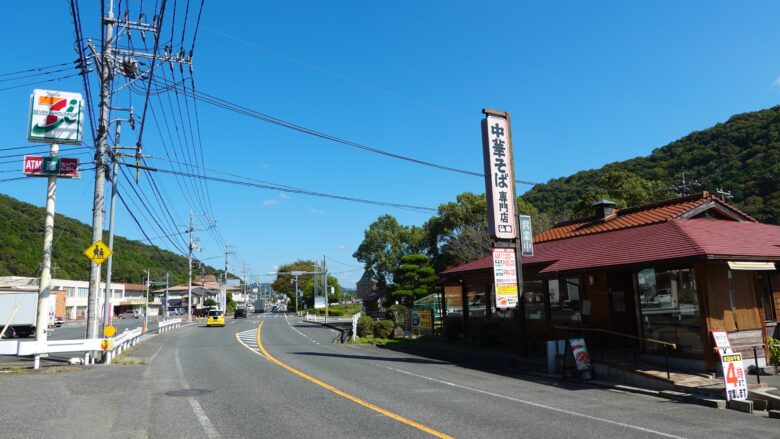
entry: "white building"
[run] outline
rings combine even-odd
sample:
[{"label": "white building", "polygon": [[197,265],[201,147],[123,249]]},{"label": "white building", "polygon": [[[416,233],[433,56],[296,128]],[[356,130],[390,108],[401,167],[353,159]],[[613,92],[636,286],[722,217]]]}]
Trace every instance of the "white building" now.
[{"label": "white building", "polygon": [[[86,318],[89,287],[89,281],[57,279],[52,279],[51,291],[64,291],[66,296],[66,319],[82,319]],[[110,301],[114,314],[130,309],[138,309],[141,313],[146,304],[145,293],[145,286],[140,284],[111,283],[111,296]],[[0,288],[14,288],[23,289],[38,288],[39,278],[14,276],[0,276]],[[99,319],[103,316],[104,287],[105,283],[102,281],[97,305]],[[149,303],[149,316],[157,316],[161,303],[156,300]]]}]

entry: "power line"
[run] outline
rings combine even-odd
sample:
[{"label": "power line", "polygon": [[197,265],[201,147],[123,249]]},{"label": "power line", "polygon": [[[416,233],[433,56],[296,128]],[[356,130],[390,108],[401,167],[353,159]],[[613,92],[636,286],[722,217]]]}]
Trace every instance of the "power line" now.
[{"label": "power line", "polygon": [[80,76],[80,73],[75,73],[73,74],[44,80],[40,80],[24,84],[22,84],[1,88],[0,87],[0,91],[4,91],[19,88],[40,84],[52,82],[55,82],[66,79],[76,76]]},{"label": "power line", "polygon": [[[386,202],[343,196],[311,191],[287,186],[282,186],[270,184],[262,184],[210,176],[202,176],[198,174],[194,174],[159,168],[148,168],[147,170],[169,174],[193,178],[201,178],[223,183],[233,184],[264,189],[268,189],[332,199],[336,199],[361,203],[421,212],[437,212],[437,210],[432,208],[405,204]],[[133,167],[133,165],[123,164],[124,166]]]},{"label": "power line", "polygon": [[38,72],[49,69],[69,65],[73,64],[70,62],[62,62],[64,63],[55,64],[47,66],[28,69],[19,71],[0,74],[0,77],[21,74],[25,73]]}]

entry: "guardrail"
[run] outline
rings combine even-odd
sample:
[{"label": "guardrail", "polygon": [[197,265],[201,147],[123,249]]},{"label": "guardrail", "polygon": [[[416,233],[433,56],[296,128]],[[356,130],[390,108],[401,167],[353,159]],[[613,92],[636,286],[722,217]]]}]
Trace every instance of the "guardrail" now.
[{"label": "guardrail", "polygon": [[104,359],[104,364],[111,364],[113,358],[121,353],[128,348],[137,344],[138,340],[143,333],[143,328],[137,328],[133,330],[126,330],[120,335],[110,339],[107,339],[107,344],[104,350],[105,354]]},{"label": "guardrail", "polygon": [[159,322],[158,327],[158,333],[162,333],[167,332],[177,327],[181,326],[182,320],[181,318],[173,318],[175,319],[170,319]]}]

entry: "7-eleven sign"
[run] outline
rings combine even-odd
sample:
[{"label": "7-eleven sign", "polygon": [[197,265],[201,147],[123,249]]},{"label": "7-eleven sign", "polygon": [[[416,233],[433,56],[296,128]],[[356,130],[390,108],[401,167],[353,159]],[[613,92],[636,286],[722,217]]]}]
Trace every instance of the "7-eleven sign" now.
[{"label": "7-eleven sign", "polygon": [[82,140],[83,116],[84,101],[81,94],[46,90],[35,89],[31,96],[27,135],[30,142],[80,144]]}]

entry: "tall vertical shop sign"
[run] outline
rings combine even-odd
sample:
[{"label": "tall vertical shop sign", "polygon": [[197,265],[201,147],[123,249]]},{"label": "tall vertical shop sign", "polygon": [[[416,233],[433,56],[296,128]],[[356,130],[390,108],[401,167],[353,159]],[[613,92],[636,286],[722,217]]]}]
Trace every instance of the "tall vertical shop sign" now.
[{"label": "tall vertical shop sign", "polygon": [[81,94],[77,93],[35,89],[32,94],[30,100],[27,135],[30,142],[65,144],[81,144],[83,129],[83,115],[84,101]]},{"label": "tall vertical shop sign", "polygon": [[501,113],[484,110],[486,117],[482,122],[484,169],[485,176],[489,227],[490,236],[495,239],[510,240],[517,238],[517,232],[515,222],[515,192],[513,156],[510,125],[507,112],[502,118]]}]

